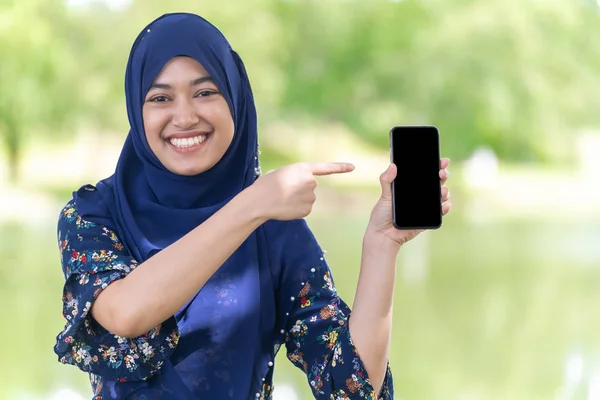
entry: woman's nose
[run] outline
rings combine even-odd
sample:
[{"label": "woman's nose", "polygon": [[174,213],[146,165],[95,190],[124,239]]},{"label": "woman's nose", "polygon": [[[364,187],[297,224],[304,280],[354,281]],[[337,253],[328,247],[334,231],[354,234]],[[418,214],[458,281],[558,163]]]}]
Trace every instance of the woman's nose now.
[{"label": "woman's nose", "polygon": [[176,104],[173,115],[172,120],[173,125],[180,129],[188,129],[194,126],[199,122],[200,118],[191,101],[183,100],[185,101],[180,101]]}]

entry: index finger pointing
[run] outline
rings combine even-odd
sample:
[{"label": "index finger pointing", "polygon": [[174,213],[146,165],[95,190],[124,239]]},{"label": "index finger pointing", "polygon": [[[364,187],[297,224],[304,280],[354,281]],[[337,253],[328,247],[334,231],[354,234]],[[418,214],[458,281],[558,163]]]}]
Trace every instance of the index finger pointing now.
[{"label": "index finger pointing", "polygon": [[351,172],[355,168],[353,164],[342,162],[321,162],[317,163],[308,163],[307,166],[311,171],[313,175],[320,176]]}]

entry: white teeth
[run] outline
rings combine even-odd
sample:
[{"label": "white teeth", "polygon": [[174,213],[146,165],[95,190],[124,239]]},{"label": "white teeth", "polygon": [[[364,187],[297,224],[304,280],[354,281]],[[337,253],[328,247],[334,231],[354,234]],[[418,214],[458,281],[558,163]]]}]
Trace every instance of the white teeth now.
[{"label": "white teeth", "polygon": [[207,135],[201,135],[191,138],[173,138],[169,140],[170,144],[171,144],[176,147],[181,148],[185,148],[200,144],[201,143],[205,141],[207,137]]}]

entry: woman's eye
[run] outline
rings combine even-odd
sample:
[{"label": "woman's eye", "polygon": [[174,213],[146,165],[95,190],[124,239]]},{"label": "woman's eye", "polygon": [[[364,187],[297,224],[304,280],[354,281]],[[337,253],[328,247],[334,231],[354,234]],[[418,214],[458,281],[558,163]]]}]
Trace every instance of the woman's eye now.
[{"label": "woman's eye", "polygon": [[168,100],[166,96],[156,96],[149,100],[152,102],[164,102]]},{"label": "woman's eye", "polygon": [[207,97],[214,94],[216,94],[219,92],[212,90],[203,90],[199,92],[198,92],[196,96],[197,97]]}]

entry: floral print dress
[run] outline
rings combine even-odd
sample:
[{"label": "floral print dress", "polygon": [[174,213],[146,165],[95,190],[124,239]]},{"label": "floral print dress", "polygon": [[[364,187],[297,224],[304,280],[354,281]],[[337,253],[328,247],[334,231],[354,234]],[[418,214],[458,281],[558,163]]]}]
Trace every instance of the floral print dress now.
[{"label": "floral print dress", "polygon": [[[80,217],[73,201],[69,201],[61,212],[58,225],[58,239],[65,284],[63,294],[63,315],[66,322],[64,328],[58,335],[54,349],[61,363],[74,365],[89,374],[94,400],[108,399],[106,385],[116,385],[139,381],[151,382],[174,352],[182,335],[173,316],[143,335],[133,338],[123,338],[109,332],[93,319],[90,312],[91,304],[105,288],[113,282],[124,277],[139,265],[125,249],[115,232],[108,228],[85,220]],[[283,326],[273,326],[273,341],[271,350],[276,352],[280,344],[285,345],[288,359],[305,374],[315,399],[378,399],[393,400],[393,381],[389,365],[379,397],[375,392],[362,362],[352,341],[348,327],[350,308],[338,295],[332,278],[331,271],[323,256],[321,262],[314,265],[298,292],[290,296],[290,307],[279,307],[285,311]],[[272,368],[257,385],[261,389],[249,398],[269,400],[273,396]],[[117,398],[135,399],[134,395]],[[283,337],[278,343],[275,337]],[[87,243],[84,249],[81,243]]]}]

